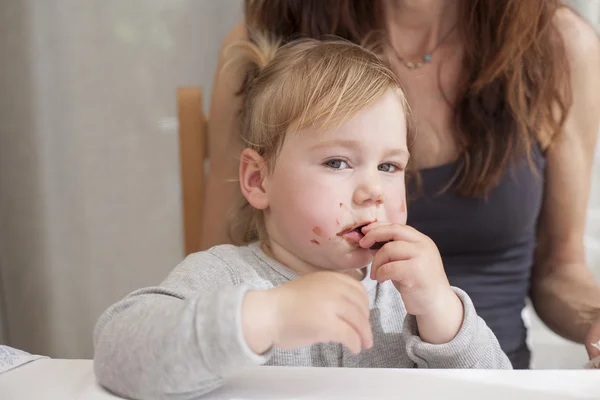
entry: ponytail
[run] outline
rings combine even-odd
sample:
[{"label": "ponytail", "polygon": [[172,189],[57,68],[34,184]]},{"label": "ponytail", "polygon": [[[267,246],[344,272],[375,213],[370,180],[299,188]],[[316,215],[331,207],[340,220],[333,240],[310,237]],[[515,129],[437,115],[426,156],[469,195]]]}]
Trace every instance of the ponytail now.
[{"label": "ponytail", "polygon": [[[248,99],[246,95],[251,89],[255,80],[274,58],[282,42],[281,40],[262,32],[254,31],[249,34],[250,39],[234,43],[227,48],[225,55],[227,59],[224,69],[231,68],[243,68],[245,72],[245,78],[242,86],[238,94],[244,96],[243,106],[240,112],[240,120],[244,120],[249,109]],[[256,241],[263,237],[264,222],[262,212],[254,209],[248,202],[244,196],[239,193],[235,207],[228,220],[228,234],[231,241],[237,245],[245,245]],[[251,145],[252,141],[247,133],[242,130],[239,134],[246,145]]]}]

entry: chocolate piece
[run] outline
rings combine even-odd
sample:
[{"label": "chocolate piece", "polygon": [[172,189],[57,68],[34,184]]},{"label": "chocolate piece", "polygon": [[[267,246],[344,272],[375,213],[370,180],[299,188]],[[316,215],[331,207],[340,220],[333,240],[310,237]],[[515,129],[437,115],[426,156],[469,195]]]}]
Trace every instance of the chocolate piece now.
[{"label": "chocolate piece", "polygon": [[385,244],[389,242],[389,241],[387,242],[377,242],[369,248],[371,249],[369,250],[378,250],[382,248]]}]

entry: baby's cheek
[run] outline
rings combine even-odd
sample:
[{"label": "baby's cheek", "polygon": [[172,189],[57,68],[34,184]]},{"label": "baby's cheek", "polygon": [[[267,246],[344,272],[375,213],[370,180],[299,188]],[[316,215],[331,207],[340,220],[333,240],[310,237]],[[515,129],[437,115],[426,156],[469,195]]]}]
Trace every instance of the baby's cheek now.
[{"label": "baby's cheek", "polygon": [[337,235],[342,229],[342,221],[344,220],[341,215],[334,215],[330,214],[325,218],[320,221],[315,223],[312,229],[312,237],[320,242],[327,242],[335,239]]},{"label": "baby's cheek", "polygon": [[406,225],[407,221],[407,214],[406,212],[402,214],[401,217],[400,221],[397,223],[404,225]]},{"label": "baby's cheek", "polygon": [[328,210],[327,214],[321,214],[321,218],[311,221],[313,222],[311,235],[311,239],[317,241],[321,245],[336,242],[339,238],[339,234],[347,224],[354,222],[350,214],[348,209],[343,202],[341,203],[337,202],[335,210]]},{"label": "baby's cheek", "polygon": [[325,236],[325,231],[324,233],[323,228],[319,226],[315,226],[312,231],[316,236],[321,238]]},{"label": "baby's cheek", "polygon": [[402,200],[400,204],[395,204],[389,212],[390,222],[405,225],[407,220],[407,207],[406,200]]},{"label": "baby's cheek", "polygon": [[407,217],[408,213],[406,200],[404,200],[401,205],[400,209],[402,221],[401,223],[405,225],[407,221]]}]

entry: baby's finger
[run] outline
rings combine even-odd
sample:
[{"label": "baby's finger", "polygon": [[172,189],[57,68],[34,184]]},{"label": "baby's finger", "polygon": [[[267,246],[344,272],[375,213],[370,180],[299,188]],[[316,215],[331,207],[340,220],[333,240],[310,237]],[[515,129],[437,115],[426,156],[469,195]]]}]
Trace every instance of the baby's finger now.
[{"label": "baby's finger", "polygon": [[351,301],[347,301],[344,307],[338,314],[339,318],[349,324],[360,337],[360,343],[361,347],[366,349],[371,347],[373,343],[373,336],[368,314],[366,317],[357,304]]},{"label": "baby's finger", "polygon": [[341,279],[343,279],[343,284],[339,288],[339,295],[344,298],[355,303],[359,307],[367,319],[370,313],[369,298],[367,293],[362,283],[353,278],[349,277],[350,276],[340,274]]},{"label": "baby's finger", "polygon": [[342,319],[337,320],[331,336],[327,340],[342,344],[346,346],[353,354],[359,354],[362,349],[360,336],[356,330],[348,323]]},{"label": "baby's finger", "polygon": [[362,233],[365,234],[374,229],[378,227],[389,225],[391,225],[391,223],[389,222],[382,222],[376,221],[378,222],[374,222],[363,227],[361,230]]},{"label": "baby's finger", "polygon": [[390,280],[401,285],[405,282],[411,278],[412,262],[411,260],[404,260],[400,261],[390,262],[380,266],[376,271],[373,279],[381,283]]},{"label": "baby's finger", "polygon": [[371,265],[371,272],[370,277],[375,280],[379,269],[383,265],[399,261],[403,261],[412,259],[418,256],[419,252],[417,247],[414,243],[399,241],[388,243],[381,249],[375,255]]},{"label": "baby's finger", "polygon": [[386,242],[399,240],[416,243],[421,239],[422,235],[414,229],[405,225],[394,224],[387,225],[376,227],[366,232],[364,237],[360,241],[359,243],[362,248],[369,248],[378,242]]}]

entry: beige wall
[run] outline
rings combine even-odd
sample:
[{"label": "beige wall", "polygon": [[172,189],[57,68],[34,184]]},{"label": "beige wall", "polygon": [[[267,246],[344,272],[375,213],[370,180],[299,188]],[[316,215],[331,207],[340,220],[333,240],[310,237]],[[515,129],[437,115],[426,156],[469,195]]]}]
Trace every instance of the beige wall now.
[{"label": "beige wall", "polygon": [[96,319],[107,306],[135,288],[159,282],[182,257],[182,236],[174,91],[177,85],[194,84],[210,89],[220,42],[226,31],[241,18],[241,0],[1,0],[0,5],[0,60],[0,228],[0,257],[3,341],[25,350],[60,357],[91,357],[91,332]]}]

